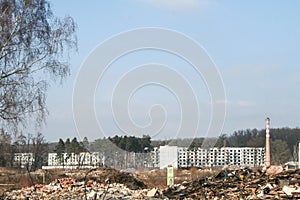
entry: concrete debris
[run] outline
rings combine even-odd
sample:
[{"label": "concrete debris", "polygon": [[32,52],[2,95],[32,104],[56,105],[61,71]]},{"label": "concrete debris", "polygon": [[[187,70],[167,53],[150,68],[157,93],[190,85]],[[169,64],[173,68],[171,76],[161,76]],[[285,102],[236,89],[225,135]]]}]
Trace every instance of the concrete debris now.
[{"label": "concrete debris", "polygon": [[147,192],[147,197],[154,197],[159,195],[159,193],[157,189],[155,188],[151,189],[151,190]]},{"label": "concrete debris", "polygon": [[209,176],[191,181],[186,181],[163,189],[139,187],[135,188],[130,188],[121,181],[127,181],[132,179],[124,176],[121,180],[113,177],[117,175],[122,177],[121,173],[116,171],[110,171],[114,176],[106,174],[106,179],[99,178],[99,171],[92,172],[88,175],[85,175],[86,179],[68,177],[57,179],[47,184],[37,184],[33,186],[11,191],[4,194],[3,199],[55,199],[128,199],[213,199],[217,200],[226,199],[250,200],[255,199],[300,199],[300,189],[299,185],[300,177],[300,170],[283,170],[282,172],[273,174],[267,174],[266,171],[258,170],[253,170],[249,168],[241,168],[233,170],[229,169],[224,169],[220,171],[213,176]]},{"label": "concrete debris", "polygon": [[[91,181],[93,180],[102,183],[119,183],[123,184],[130,189],[134,190],[147,188],[146,187],[146,185],[140,180],[136,177],[134,173],[121,172],[117,170],[108,168],[104,169],[91,170],[86,174],[80,172],[77,174],[69,174],[70,177],[76,177],[80,180],[83,181],[86,179]],[[92,182],[87,183],[91,185]]]},{"label": "concrete debris", "polygon": [[300,197],[300,188],[298,187],[292,187],[284,186],[282,189],[282,191],[290,197]]},{"label": "concrete debris", "polygon": [[39,184],[31,187],[23,188],[19,190],[14,190],[6,193],[4,199],[30,199],[34,200],[43,199],[92,199],[90,200],[99,199],[144,199],[147,195],[148,190],[141,189],[137,190],[132,190],[128,188],[122,184],[118,183],[114,183],[108,184],[99,183],[89,180],[87,183],[83,184],[71,178],[66,178],[54,181],[49,184],[45,185],[41,185]]},{"label": "concrete debris", "polygon": [[274,174],[278,174],[282,172],[284,169],[282,166],[271,166],[267,168],[265,167],[263,168],[263,172],[264,170],[267,174],[271,175]]},{"label": "concrete debris", "polygon": [[30,187],[26,187],[18,190],[14,190],[4,193],[0,199],[48,199],[118,199],[125,199],[142,198],[147,195],[148,190],[143,190],[147,187],[145,184],[132,174],[118,171],[113,169],[99,169],[101,168],[87,171],[67,172],[69,173],[62,174],[61,178],[56,179],[48,184],[36,184]]},{"label": "concrete debris", "polygon": [[236,199],[240,200],[245,199],[245,200],[260,199],[300,199],[300,193],[299,183],[300,177],[300,170],[294,170],[284,171],[270,175],[258,170],[255,172],[248,168],[241,168],[241,169],[232,171],[228,170],[222,170],[214,177],[207,177],[186,183],[178,184],[164,190],[163,194],[170,199]]}]

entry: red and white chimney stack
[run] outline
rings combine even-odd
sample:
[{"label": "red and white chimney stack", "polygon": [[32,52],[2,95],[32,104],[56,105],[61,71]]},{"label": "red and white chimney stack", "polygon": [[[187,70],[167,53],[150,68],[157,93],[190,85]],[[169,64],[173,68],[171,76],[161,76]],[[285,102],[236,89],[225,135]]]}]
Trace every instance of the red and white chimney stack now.
[{"label": "red and white chimney stack", "polygon": [[271,163],[270,160],[270,119],[268,116],[266,119],[266,148],[265,146],[266,154],[266,158],[265,163],[266,167],[269,167]]}]

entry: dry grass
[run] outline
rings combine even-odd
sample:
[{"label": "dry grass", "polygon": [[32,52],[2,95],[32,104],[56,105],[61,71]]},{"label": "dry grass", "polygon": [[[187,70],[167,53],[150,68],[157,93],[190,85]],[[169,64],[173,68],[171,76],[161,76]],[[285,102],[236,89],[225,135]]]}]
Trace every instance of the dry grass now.
[{"label": "dry grass", "polygon": [[[153,171],[145,172],[138,172],[138,178],[139,178],[150,188],[165,188],[167,183],[167,174],[165,170],[151,170]],[[183,170],[177,169],[179,170],[174,170],[174,174],[175,180],[174,179],[175,184],[179,184],[185,181],[191,181],[205,177],[212,176],[215,172],[207,170],[199,170],[196,168],[192,168],[189,170]]]}]

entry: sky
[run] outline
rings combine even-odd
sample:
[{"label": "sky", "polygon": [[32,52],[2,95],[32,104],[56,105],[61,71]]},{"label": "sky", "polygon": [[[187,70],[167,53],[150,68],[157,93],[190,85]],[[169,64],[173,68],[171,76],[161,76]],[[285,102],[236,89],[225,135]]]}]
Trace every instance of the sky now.
[{"label": "sky", "polygon": [[[300,5],[300,1],[260,1],[170,0],[130,0],[98,1],[92,0],[87,3],[82,1],[67,1],[51,0],[51,6],[54,14],[60,17],[71,16],[77,24],[78,52],[70,54],[71,76],[61,85],[52,84],[48,92],[47,106],[50,114],[42,131],[48,141],[58,141],[58,138],[82,138],[86,136],[90,140],[117,135],[126,135],[141,136],[146,133],[155,139],[168,139],[182,137],[206,137],[230,134],[237,130],[251,128],[264,129],[266,116],[271,118],[271,127],[298,127],[300,123],[300,96],[299,92],[300,78],[300,16],[298,12]],[[209,70],[216,69],[213,76],[205,74],[204,70],[199,73],[187,57],[157,48],[143,48],[115,57],[100,76],[101,69],[105,66],[100,64],[111,54],[138,42],[147,36],[150,42],[153,34],[148,36],[150,28],[155,28],[158,39],[162,44],[171,41],[169,45],[178,46],[184,48],[187,43],[183,40],[172,39],[171,34],[183,36],[198,44],[202,54],[193,49],[186,50],[187,54],[195,57],[203,67],[206,61],[213,64]],[[118,39],[125,34],[136,30],[146,30],[145,35],[136,33],[135,37],[113,44],[111,39]],[[94,68],[85,76],[83,71],[92,65]],[[162,36],[165,29],[171,36]],[[94,79],[96,84],[91,85],[88,81]],[[217,86],[224,89],[215,91]],[[220,108],[221,112],[213,113]],[[84,88],[82,92],[79,88]]]}]

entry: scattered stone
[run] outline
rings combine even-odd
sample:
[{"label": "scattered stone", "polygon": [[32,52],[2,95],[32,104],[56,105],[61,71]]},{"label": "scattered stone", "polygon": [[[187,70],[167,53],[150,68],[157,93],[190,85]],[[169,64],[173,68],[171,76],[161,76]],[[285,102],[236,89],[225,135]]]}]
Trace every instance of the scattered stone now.
[{"label": "scattered stone", "polygon": [[86,196],[91,199],[96,199],[97,197],[97,192],[96,192],[93,190]]},{"label": "scattered stone", "polygon": [[147,197],[156,197],[154,196],[158,195],[158,190],[155,188],[151,189],[151,190],[147,192]]},{"label": "scattered stone", "polygon": [[278,174],[282,172],[284,169],[282,166],[271,166],[262,170],[266,171],[266,173],[270,175],[274,174]]}]

